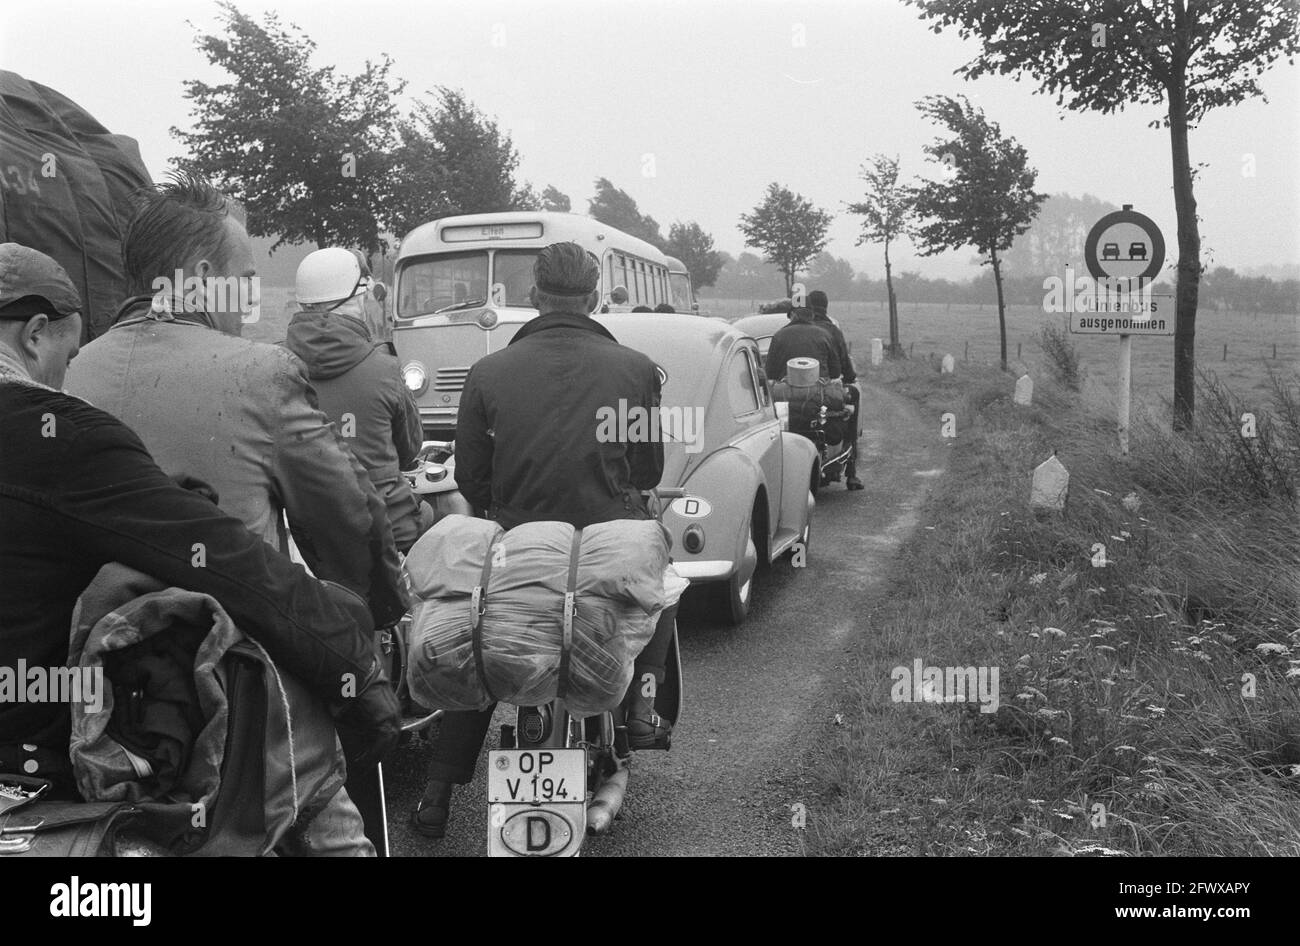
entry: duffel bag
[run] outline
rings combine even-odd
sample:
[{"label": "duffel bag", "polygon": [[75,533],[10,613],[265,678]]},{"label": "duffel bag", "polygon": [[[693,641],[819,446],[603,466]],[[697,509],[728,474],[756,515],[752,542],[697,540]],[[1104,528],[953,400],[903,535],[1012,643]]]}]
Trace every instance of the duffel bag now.
[{"label": "duffel bag", "polygon": [[492,521],[451,515],[438,522],[411,548],[404,565],[416,603],[412,611],[406,680],[414,700],[430,708],[479,711],[498,701],[537,706],[558,697],[576,717],[593,715],[620,704],[631,678],[634,659],[649,641],[666,602],[664,580],[669,548],[666,530],[655,520],[614,520],[577,529],[565,522],[527,522],[507,532]]}]

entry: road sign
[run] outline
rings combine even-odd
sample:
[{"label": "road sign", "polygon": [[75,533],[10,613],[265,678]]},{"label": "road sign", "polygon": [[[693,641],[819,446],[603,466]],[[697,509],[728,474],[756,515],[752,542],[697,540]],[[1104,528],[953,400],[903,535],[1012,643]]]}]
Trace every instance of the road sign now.
[{"label": "road sign", "polygon": [[1077,299],[1070,311],[1069,331],[1077,334],[1166,336],[1174,334],[1175,320],[1174,296],[1170,294],[1132,293],[1124,294],[1103,292],[1098,294],[1094,305],[1087,304],[1081,309]]},{"label": "road sign", "polygon": [[1134,280],[1139,279],[1148,284],[1160,274],[1165,259],[1165,243],[1160,229],[1150,218],[1133,210],[1132,205],[1124,204],[1123,209],[1103,216],[1089,231],[1084,248],[1085,262],[1091,275],[1097,279]]},{"label": "road sign", "polygon": [[1085,262],[1090,273],[1098,282],[1097,292],[1084,296],[1083,305],[1076,303],[1070,317],[1071,332],[1090,334],[1114,334],[1119,336],[1119,357],[1117,387],[1117,431],[1121,454],[1127,457],[1129,450],[1132,336],[1136,334],[1151,335],[1173,335],[1176,318],[1172,297],[1152,295],[1149,288],[1163,267],[1165,252],[1163,235],[1153,220],[1126,204],[1120,210],[1103,216],[1090,230],[1085,243]]}]

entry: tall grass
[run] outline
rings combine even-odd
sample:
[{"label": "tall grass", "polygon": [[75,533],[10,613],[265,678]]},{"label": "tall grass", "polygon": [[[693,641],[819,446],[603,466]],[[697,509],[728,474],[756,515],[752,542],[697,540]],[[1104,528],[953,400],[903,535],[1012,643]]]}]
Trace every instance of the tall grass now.
[{"label": "tall grass", "polygon": [[[1300,528],[1295,497],[1300,465],[1300,377],[1275,375],[1272,404],[1256,405],[1256,437],[1243,439],[1242,404],[1209,374],[1201,378],[1197,428],[1191,437],[1176,436],[1148,416],[1135,428],[1131,457],[1118,457],[1112,423],[1083,411],[1077,396],[1057,383],[1042,380],[1029,409],[1011,405],[1012,381],[998,372],[973,369],[939,379],[914,363],[882,370],[876,378],[934,410],[957,410],[960,431],[947,474],[935,485],[918,531],[901,551],[889,598],[877,608],[858,654],[859,670],[844,697],[857,710],[824,748],[820,770],[828,790],[810,821],[813,851],[963,853],[1300,854]],[[1000,669],[1001,705],[996,713],[980,713],[975,705],[893,704],[889,698],[889,668],[919,657],[930,665],[995,666]],[[1053,449],[1072,474],[1065,516],[1042,517],[1027,506],[1029,474]]]}]

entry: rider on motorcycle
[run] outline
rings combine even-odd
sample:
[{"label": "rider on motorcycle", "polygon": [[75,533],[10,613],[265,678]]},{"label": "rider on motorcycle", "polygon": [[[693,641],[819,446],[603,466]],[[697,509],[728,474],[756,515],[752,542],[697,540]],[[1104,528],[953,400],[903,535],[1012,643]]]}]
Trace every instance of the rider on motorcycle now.
[{"label": "rider on motorcycle", "polygon": [[857,375],[843,332],[828,316],[828,297],[824,291],[814,290],[808,294],[807,301],[813,313],[813,324],[825,331],[831,339],[842,368],[842,378],[845,388],[846,403],[852,406],[852,441],[850,458],[846,466],[846,488],[851,491],[864,489],[863,484],[856,476],[857,444],[860,425],[860,393],[856,385]]},{"label": "rider on motorcycle", "polygon": [[332,421],[365,469],[384,503],[397,549],[405,554],[423,532],[433,524],[434,511],[416,497],[402,471],[412,466],[422,445],[422,430],[416,403],[401,378],[397,358],[389,352],[385,343],[373,337],[368,322],[367,300],[372,284],[355,255],[343,248],[330,247],[309,253],[298,267],[295,284],[297,302],[303,307],[290,321],[284,345],[304,362],[321,409]]},{"label": "rider on motorcycle", "polygon": [[[506,348],[477,361],[466,380],[459,407],[455,446],[457,481],[465,498],[508,530],[528,521],[563,521],[578,527],[611,520],[652,518],[640,492],[657,487],[663,470],[662,442],[602,442],[597,434],[600,410],[613,406],[658,411],[661,389],[655,364],[645,355],[619,345],[609,331],[589,317],[599,305],[599,263],[576,243],[556,243],[542,249],[536,260],[530,300],[541,313],[522,327]],[[444,836],[453,785],[469,783],[496,706],[483,711],[446,712],[431,754],[427,788],[412,818],[414,830],[428,837]],[[676,607],[663,612],[653,638],[636,661],[634,678],[623,703],[631,748],[662,747],[672,727],[654,712],[654,697],[644,695],[641,683],[650,672],[657,685],[663,683]]]},{"label": "rider on motorcycle", "polygon": [[793,307],[790,312],[790,322],[777,331],[773,336],[765,362],[765,373],[771,384],[783,380],[787,372],[787,361],[797,357],[808,357],[817,359],[820,366],[820,376],[825,379],[832,379],[840,376],[841,366],[834,344],[828,334],[814,324],[812,309],[805,307]]}]

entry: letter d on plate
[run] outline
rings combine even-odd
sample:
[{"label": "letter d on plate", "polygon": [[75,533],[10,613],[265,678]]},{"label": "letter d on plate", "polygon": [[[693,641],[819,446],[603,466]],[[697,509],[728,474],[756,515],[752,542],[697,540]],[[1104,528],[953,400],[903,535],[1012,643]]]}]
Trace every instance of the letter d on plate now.
[{"label": "letter d on plate", "polygon": [[711,506],[706,500],[696,497],[682,497],[673,501],[669,507],[672,512],[683,518],[696,519],[708,517],[711,513]]},{"label": "letter d on plate", "polygon": [[540,807],[520,812],[510,817],[501,828],[501,840],[510,851],[520,856],[554,856],[562,853],[567,849],[574,837],[574,830],[567,820],[557,812]]}]

